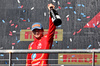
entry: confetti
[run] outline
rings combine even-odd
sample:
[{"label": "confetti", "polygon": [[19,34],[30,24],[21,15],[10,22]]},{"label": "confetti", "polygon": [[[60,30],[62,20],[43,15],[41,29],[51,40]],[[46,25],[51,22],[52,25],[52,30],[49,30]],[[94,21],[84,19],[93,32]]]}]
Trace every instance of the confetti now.
[{"label": "confetti", "polygon": [[17,56],[16,59],[17,60],[19,60]]},{"label": "confetti", "polygon": [[20,8],[21,8],[21,6],[17,7]]},{"label": "confetti", "polygon": [[65,7],[66,10],[68,7]]},{"label": "confetti", "polygon": [[11,19],[9,23],[12,23],[12,21]]},{"label": "confetti", "polygon": [[77,33],[75,32],[72,34],[75,35]]},{"label": "confetti", "polygon": [[54,47],[54,45],[51,46]]},{"label": "confetti", "polygon": [[82,4],[82,7],[84,7],[86,6]]},{"label": "confetti", "polygon": [[13,33],[16,33],[16,31],[13,31]]},{"label": "confetti", "polygon": [[70,38],[70,42],[72,42],[72,38]]},{"label": "confetti", "polygon": [[95,26],[95,24],[93,23],[94,28]]},{"label": "confetti", "polygon": [[61,27],[61,25],[60,25],[56,27]]},{"label": "confetti", "polygon": [[60,2],[58,0],[58,5],[60,5]]},{"label": "confetti", "polygon": [[16,35],[16,39],[17,41],[17,37]]},{"label": "confetti", "polygon": [[83,15],[83,17],[86,17],[86,15]]},{"label": "confetti", "polygon": [[76,14],[76,11],[74,11],[74,14]]},{"label": "confetti", "polygon": [[27,29],[30,29],[30,27],[27,27]]},{"label": "confetti", "polygon": [[14,27],[17,28],[19,26],[17,25]]},{"label": "confetti", "polygon": [[60,8],[62,7],[58,6],[59,9],[62,9]]},{"label": "confetti", "polygon": [[19,18],[22,20],[24,20],[24,18]]},{"label": "confetti", "polygon": [[85,17],[88,18],[90,18],[90,16]]},{"label": "confetti", "polygon": [[17,8],[23,8],[23,5],[22,5]]},{"label": "confetti", "polygon": [[6,64],[7,64],[6,60],[5,63]]},{"label": "confetti", "polygon": [[57,2],[54,0],[52,0],[52,2]]},{"label": "confetti", "polygon": [[33,7],[30,9],[33,10],[35,8]]},{"label": "confetti", "polygon": [[20,7],[23,8],[23,5]]},{"label": "confetti", "polygon": [[69,46],[66,47],[69,48]]},{"label": "confetti", "polygon": [[28,17],[28,22],[30,22],[30,19]]},{"label": "confetti", "polygon": [[70,16],[68,15],[67,15],[66,18]]},{"label": "confetti", "polygon": [[100,42],[98,42],[98,43],[100,47]]},{"label": "confetti", "polygon": [[56,42],[57,45],[58,43],[58,41],[54,41]]},{"label": "confetti", "polygon": [[77,4],[77,6],[81,6],[81,4]]},{"label": "confetti", "polygon": [[81,19],[76,19],[79,21],[81,21]]},{"label": "confetti", "polygon": [[0,47],[0,49],[3,49],[3,47]]},{"label": "confetti", "polygon": [[12,51],[14,48],[14,46],[12,46]]},{"label": "confetti", "polygon": [[89,26],[88,22],[87,25],[88,26]]},{"label": "confetti", "polygon": [[81,15],[84,15],[84,13],[81,13]]},{"label": "confetti", "polygon": [[25,21],[27,20],[22,20]]},{"label": "confetti", "polygon": [[86,48],[88,49],[93,45],[90,45]]},{"label": "confetti", "polygon": [[0,56],[4,56],[4,54],[0,54]]},{"label": "confetti", "polygon": [[73,9],[73,7],[68,7],[71,9]]},{"label": "confetti", "polygon": [[11,24],[11,26],[14,26],[14,24]]},{"label": "confetti", "polygon": [[71,2],[67,2],[67,4],[71,4]]},{"label": "confetti", "polygon": [[17,0],[18,3],[21,3],[19,2],[21,1]]},{"label": "confetti", "polygon": [[100,44],[100,42],[97,43]]},{"label": "confetti", "polygon": [[80,33],[82,29],[81,29],[76,33]]},{"label": "confetti", "polygon": [[6,21],[2,20],[3,23],[6,23],[4,22]]},{"label": "confetti", "polygon": [[19,40],[16,42],[19,43],[21,41]]},{"label": "confetti", "polygon": [[69,17],[67,17],[67,21],[69,21]]},{"label": "confetti", "polygon": [[46,16],[46,12],[44,12],[44,16]]},{"label": "confetti", "polygon": [[26,12],[24,9],[23,12]]},{"label": "confetti", "polygon": [[15,45],[15,43],[12,43],[12,45]]},{"label": "confetti", "polygon": [[12,36],[12,32],[10,31],[9,35]]}]

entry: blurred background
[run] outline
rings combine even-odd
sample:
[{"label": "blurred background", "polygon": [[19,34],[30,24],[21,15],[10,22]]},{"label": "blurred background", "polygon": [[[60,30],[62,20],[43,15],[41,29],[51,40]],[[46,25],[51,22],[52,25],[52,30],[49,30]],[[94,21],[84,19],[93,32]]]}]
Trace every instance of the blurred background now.
[{"label": "blurred background", "polygon": [[[25,31],[30,31],[32,23],[39,22],[43,25],[44,29],[48,29],[49,21],[49,11],[47,7],[48,4],[51,3],[55,5],[55,8],[58,12],[61,17],[62,21],[62,25],[58,26],[57,27],[57,31],[54,42],[53,41],[52,49],[99,49],[100,47],[100,10],[100,0],[0,0],[0,50],[7,49],[18,49],[22,50],[24,49],[28,49],[28,45],[33,41],[35,40],[33,39],[24,39],[25,37]],[[15,54],[11,55],[13,56],[12,58],[16,60],[11,62],[14,64],[18,64],[17,63],[21,64],[25,64],[26,61],[25,60],[23,61],[18,60],[19,58],[22,59],[26,59],[26,55],[28,54]],[[58,54],[50,54],[49,58],[51,59],[58,59]],[[0,54],[0,59],[8,59],[8,54]],[[58,64],[58,62],[57,60],[55,61],[48,61],[49,64]],[[1,64],[8,64],[8,61],[6,60],[2,60],[4,61],[0,61]],[[60,35],[62,36],[59,36]]]}]

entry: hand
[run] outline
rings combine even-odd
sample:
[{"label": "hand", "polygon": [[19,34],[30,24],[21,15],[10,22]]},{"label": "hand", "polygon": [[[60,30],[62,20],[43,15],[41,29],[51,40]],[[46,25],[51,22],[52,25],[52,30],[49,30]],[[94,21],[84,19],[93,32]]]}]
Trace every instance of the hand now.
[{"label": "hand", "polygon": [[50,11],[50,7],[53,7],[54,10],[55,6],[54,5],[50,3],[49,5],[48,3],[48,8]]}]

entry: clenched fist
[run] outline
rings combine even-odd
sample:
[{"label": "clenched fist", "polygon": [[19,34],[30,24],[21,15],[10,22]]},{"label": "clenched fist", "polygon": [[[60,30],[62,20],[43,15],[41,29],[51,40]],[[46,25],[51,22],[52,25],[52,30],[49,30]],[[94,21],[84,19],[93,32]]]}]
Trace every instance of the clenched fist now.
[{"label": "clenched fist", "polygon": [[50,7],[53,7],[54,10],[55,6],[54,5],[50,3],[49,5],[48,3],[48,8],[50,11]]}]

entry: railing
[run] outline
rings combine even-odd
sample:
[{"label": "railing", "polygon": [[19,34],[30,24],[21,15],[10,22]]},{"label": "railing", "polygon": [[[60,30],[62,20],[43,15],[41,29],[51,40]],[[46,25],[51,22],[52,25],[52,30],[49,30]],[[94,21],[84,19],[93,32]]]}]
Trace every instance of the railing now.
[{"label": "railing", "polygon": [[73,49],[68,50],[64,49],[52,49],[48,50],[0,50],[0,53],[9,53],[9,66],[11,66],[11,62],[12,58],[11,59],[12,53],[80,53],[78,52],[85,53],[92,53],[92,66],[95,66],[95,53],[99,53],[100,51],[100,49],[83,49],[85,50],[80,49],[72,50]]}]

